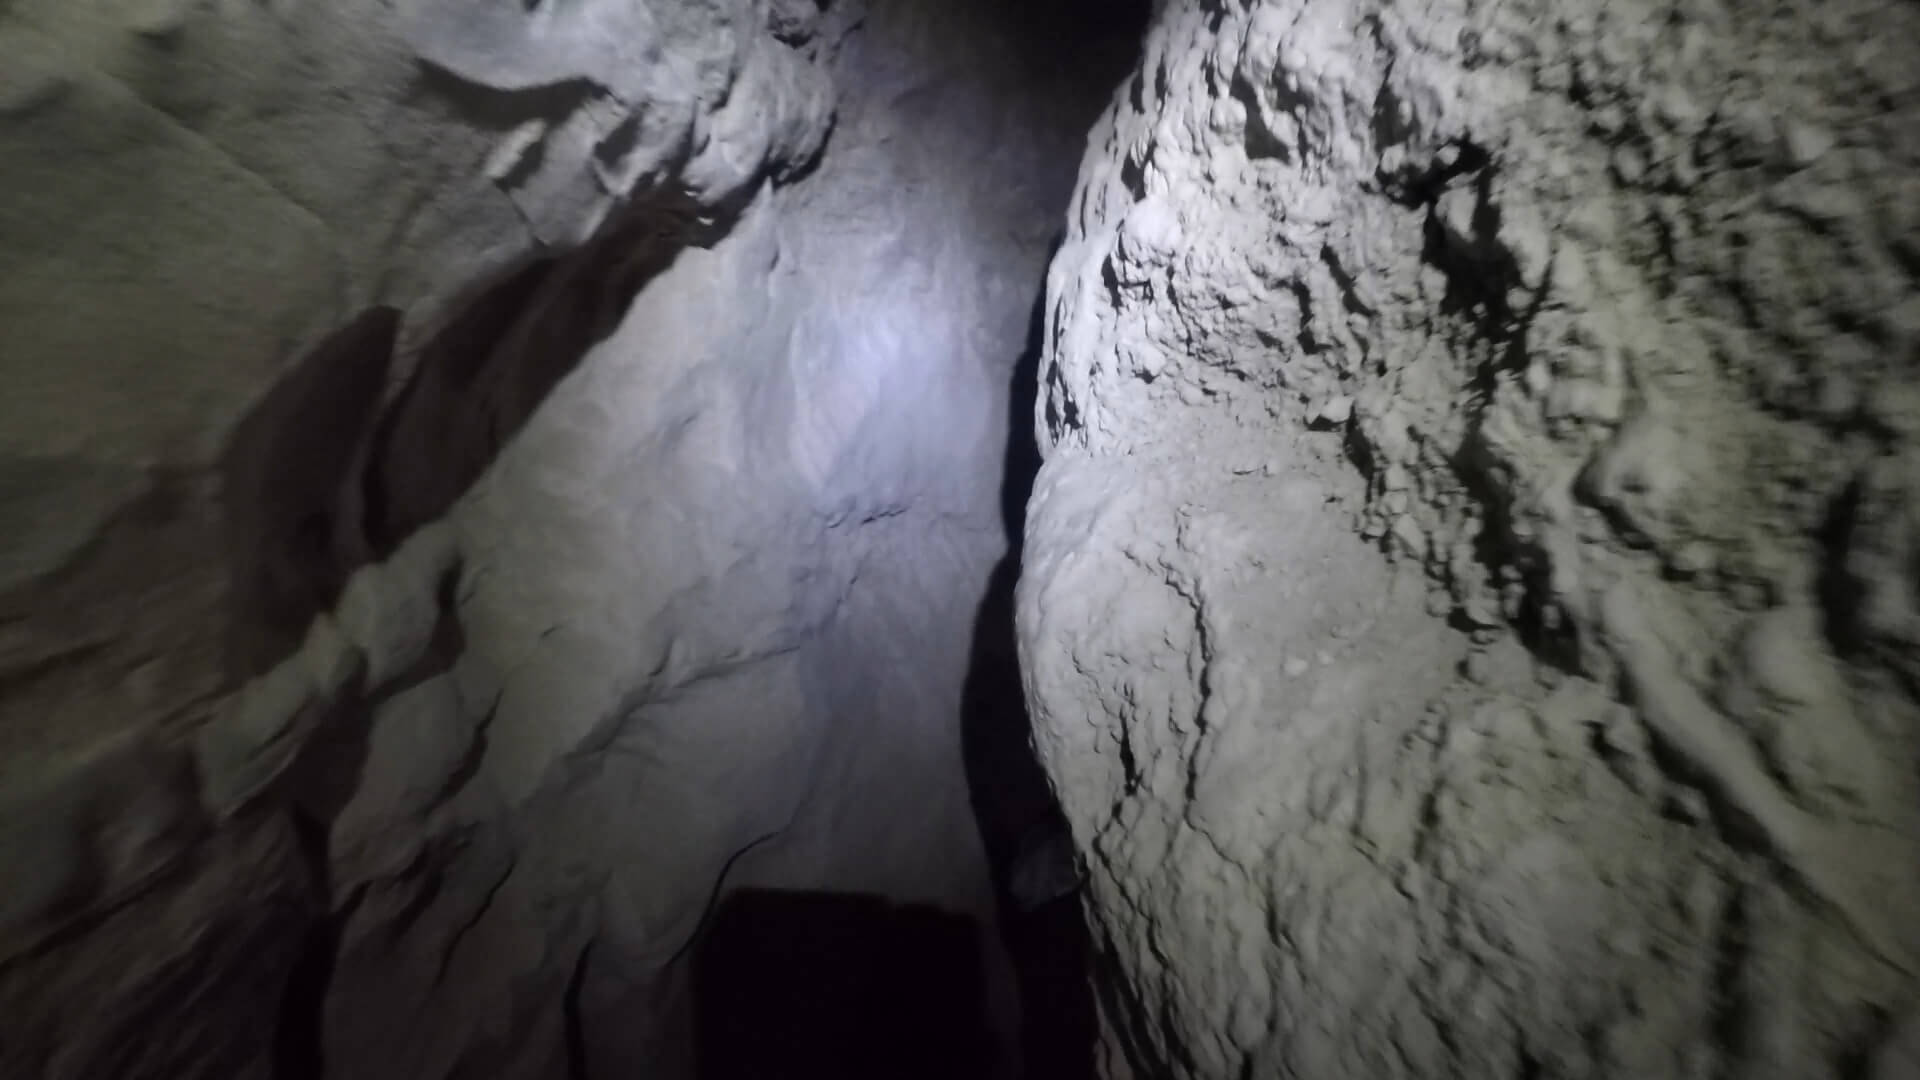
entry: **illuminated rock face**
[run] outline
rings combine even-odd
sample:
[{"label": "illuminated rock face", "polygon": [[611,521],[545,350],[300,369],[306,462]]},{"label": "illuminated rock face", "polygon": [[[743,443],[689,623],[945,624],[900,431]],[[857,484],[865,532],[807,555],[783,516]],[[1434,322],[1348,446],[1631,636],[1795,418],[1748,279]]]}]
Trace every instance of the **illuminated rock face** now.
[{"label": "illuminated rock face", "polygon": [[0,10],[0,365],[10,391],[0,409],[0,801],[0,1073],[24,1078],[687,1076],[692,1005],[682,950],[717,892],[747,887],[915,906],[894,928],[934,925],[955,956],[954,985],[989,987],[985,1030],[940,1052],[1004,1072],[1011,1021],[987,863],[962,760],[960,709],[988,574],[1008,548],[1001,501],[1010,383],[1086,129],[1123,73],[1130,38],[1090,47],[1016,4],[601,0],[580,4],[17,3]]},{"label": "illuminated rock face", "polygon": [[1200,1077],[1911,1076],[1920,907],[1920,666],[1920,508],[1920,74],[1903,43],[1920,40],[1920,10],[1909,4],[1521,3],[1171,0],[1156,16],[1139,71],[1094,130],[1064,245],[1051,266],[1038,428],[1046,460],[1029,516],[1019,614],[1024,672],[1039,745],[1091,874],[1085,900],[1104,967],[1108,1075]]},{"label": "illuminated rock face", "polygon": [[[1005,901],[1043,913],[1082,905],[1095,943],[1107,1077],[1908,1076],[1920,1067],[1920,880],[1920,77],[1912,3],[1164,1],[1134,76],[1112,4],[885,0],[347,0],[10,0],[0,8],[0,947],[0,1074],[67,1080],[757,1075],[743,1016],[832,990],[802,979],[726,982],[779,945],[901,991],[899,1018],[839,1075],[972,1076],[1010,1073],[1009,966],[994,939],[993,849]],[[1002,702],[1008,497],[1009,384],[1044,274],[1035,430],[1046,460],[1028,510],[1018,610],[1020,678],[1072,845],[1013,770]],[[817,947],[852,924],[877,928],[859,957]],[[998,724],[990,755],[963,739],[962,717]],[[732,969],[685,947],[705,925]]]}]

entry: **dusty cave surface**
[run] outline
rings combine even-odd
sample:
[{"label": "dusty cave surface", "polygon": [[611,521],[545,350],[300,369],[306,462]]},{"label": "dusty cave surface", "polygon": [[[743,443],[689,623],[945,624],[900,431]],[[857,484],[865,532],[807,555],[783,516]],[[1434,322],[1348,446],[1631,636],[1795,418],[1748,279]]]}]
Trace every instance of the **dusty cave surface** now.
[{"label": "dusty cave surface", "polygon": [[1157,12],[1140,68],[1094,130],[1064,245],[1050,271],[1039,434],[1046,457],[1028,519],[1019,631],[1036,739],[1087,865],[1109,1075],[1152,1077],[1904,1077],[1917,1075],[1913,1005],[1920,970],[1920,510],[1920,63],[1920,7],[1874,2],[1814,4],[1171,0]]},{"label": "dusty cave surface", "polygon": [[0,11],[0,829],[0,1076],[141,1080],[771,1076],[762,1044],[855,1077],[1151,1078],[1920,1077],[1920,62],[1920,7],[1902,1],[1160,0],[1147,11],[1089,0],[487,0],[6,0]]}]

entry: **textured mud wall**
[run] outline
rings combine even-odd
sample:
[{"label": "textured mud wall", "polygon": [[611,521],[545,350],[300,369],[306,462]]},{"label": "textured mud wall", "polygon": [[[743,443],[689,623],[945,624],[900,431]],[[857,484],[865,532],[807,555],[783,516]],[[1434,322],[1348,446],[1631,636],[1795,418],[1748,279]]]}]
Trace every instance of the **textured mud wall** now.
[{"label": "textured mud wall", "polygon": [[959,710],[976,609],[1004,540],[999,499],[1008,383],[1084,132],[1102,101],[1052,43],[976,6],[794,0],[576,4],[18,3],[0,6],[0,476],[0,879],[0,1074],[43,1077],[531,1077],[685,1073],[686,943],[720,883],[857,894],[972,916],[991,962],[992,896],[961,762]]},{"label": "textured mud wall", "polygon": [[1088,908],[1104,960],[1108,1074],[1194,1077],[1578,1076],[1779,1077],[1916,1075],[1920,887],[1920,129],[1920,7],[1887,1],[1814,4],[1173,0],[1158,14],[1141,69],[1095,130],[1065,245],[1052,266],[1039,431],[1046,456],[1028,526],[1020,637],[1037,738],[1091,873]]}]

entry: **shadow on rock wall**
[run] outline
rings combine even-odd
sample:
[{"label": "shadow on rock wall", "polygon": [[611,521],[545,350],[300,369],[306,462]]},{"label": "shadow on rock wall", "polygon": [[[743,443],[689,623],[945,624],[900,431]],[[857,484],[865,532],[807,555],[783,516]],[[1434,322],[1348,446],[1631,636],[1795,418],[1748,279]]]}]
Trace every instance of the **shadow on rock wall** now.
[{"label": "shadow on rock wall", "polygon": [[[443,516],[586,353],[615,330],[633,297],[691,244],[711,245],[725,229],[708,223],[688,199],[663,194],[638,207],[594,241],[574,253],[529,261],[478,287],[426,341],[408,372],[394,373],[400,317],[392,308],[370,308],[312,350],[239,425],[223,462],[229,560],[235,585],[230,667],[237,676],[259,674],[293,650],[314,615],[330,609],[354,569],[389,556],[419,527]],[[378,408],[382,394],[395,382],[402,384],[389,409]]]},{"label": "shadow on rock wall", "polygon": [[[228,665],[236,678],[259,674],[296,649],[314,616],[334,608],[355,569],[389,558],[412,533],[445,514],[581,359],[616,328],[633,297],[691,244],[713,244],[722,232],[679,198],[663,196],[637,209],[578,252],[528,262],[480,286],[427,338],[407,371],[396,374],[400,313],[384,306],[366,311],[311,350],[238,426],[223,461],[227,551],[234,586]],[[370,700],[353,699],[330,714],[276,784],[278,804],[287,806],[315,891],[325,895],[330,825],[354,790],[366,763],[368,727],[374,706],[449,668],[462,649],[448,577],[439,600],[439,621],[427,656]],[[323,1076],[319,1026],[342,915],[311,922],[293,966],[280,1012],[274,1055],[278,1076]]]}]

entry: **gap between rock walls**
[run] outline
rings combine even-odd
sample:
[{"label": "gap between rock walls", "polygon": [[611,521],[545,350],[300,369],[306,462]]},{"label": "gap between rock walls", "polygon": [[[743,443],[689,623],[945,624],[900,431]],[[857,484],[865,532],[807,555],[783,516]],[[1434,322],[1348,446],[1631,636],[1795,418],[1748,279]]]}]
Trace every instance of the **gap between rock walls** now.
[{"label": "gap between rock walls", "polygon": [[[833,1062],[837,1075],[1049,1075],[1089,1075],[1094,1025],[1065,829],[1028,742],[1011,619],[1021,505],[1038,458],[1029,433],[1041,285],[1087,131],[1130,65],[1145,13],[1076,4],[622,3],[478,12],[438,3],[179,7],[122,28],[37,4],[0,14],[0,53],[28,58],[26,106],[0,110],[9,159],[69,163],[126,212],[89,229],[50,169],[10,180],[50,213],[5,216],[10,311],[86,259],[118,261],[96,301],[125,315],[116,325],[76,317],[82,303],[38,303],[16,359],[57,347],[101,360],[39,390],[8,438],[73,465],[14,485],[45,522],[6,567],[19,637],[1,642],[0,737],[11,754],[0,856],[22,886],[0,913],[0,1002],[29,1035],[0,1041],[0,1069],[21,1075],[151,1077],[766,1075],[771,1062]],[[89,246],[101,229],[131,238],[111,252]]]}]

